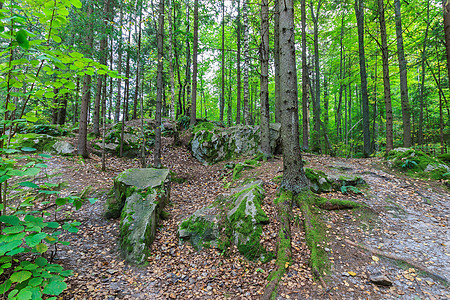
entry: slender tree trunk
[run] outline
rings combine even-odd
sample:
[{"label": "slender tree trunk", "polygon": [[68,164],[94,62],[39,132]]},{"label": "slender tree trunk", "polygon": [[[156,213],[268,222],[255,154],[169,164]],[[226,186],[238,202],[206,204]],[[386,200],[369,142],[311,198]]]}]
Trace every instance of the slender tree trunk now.
[{"label": "slender tree trunk", "polygon": [[317,6],[316,13],[314,13],[314,4],[311,0],[310,4],[311,14],[313,22],[314,48],[314,65],[315,71],[314,82],[315,94],[313,104],[313,126],[312,149],[315,152],[320,152],[321,149],[320,126],[321,121],[320,116],[321,112],[320,95],[321,94],[320,87],[320,73],[319,50],[319,42],[318,27],[319,17],[321,5],[322,0],[319,0]]},{"label": "slender tree trunk", "polygon": [[141,34],[142,12],[142,3],[140,3],[139,14],[139,24],[137,27],[136,31],[138,34],[137,48],[136,69],[135,91],[133,105],[134,105],[133,110],[133,119],[137,119],[137,107],[139,96],[139,89],[141,68],[140,64],[141,64],[140,56],[141,50]]},{"label": "slender tree trunk", "polygon": [[[279,0],[275,0],[274,7],[274,47],[274,54],[275,84],[275,122],[280,123],[281,121],[281,105],[280,100],[281,102],[280,95],[280,65],[279,42],[279,24],[280,20],[279,9]],[[303,38],[303,31],[302,32],[302,40]],[[301,50],[303,51],[303,46]],[[303,22],[303,17],[302,20]],[[302,29],[303,30],[303,26]]]},{"label": "slender tree trunk", "polygon": [[298,114],[298,101],[297,78],[295,54],[295,44],[294,13],[293,0],[279,1],[280,25],[280,34],[279,38],[280,48],[280,97],[282,106],[281,127],[281,134],[283,146],[283,177],[281,185],[284,189],[297,193],[308,187],[307,179],[304,172],[299,141]]},{"label": "slender tree trunk", "polygon": [[227,123],[229,127],[231,127],[233,122],[232,115],[232,83],[231,85],[232,79],[232,60],[230,56],[228,60],[229,61],[228,66],[229,71],[228,82],[228,87],[227,114]]},{"label": "slender tree trunk", "polygon": [[168,0],[168,6],[169,14],[168,12],[169,30],[169,63],[170,85],[170,101],[169,118],[173,120],[174,120],[175,116],[175,84],[174,77],[173,56],[173,33],[172,26],[173,28],[172,19],[172,0]]},{"label": "slender tree trunk", "polygon": [[269,125],[270,121],[269,112],[269,87],[268,85],[269,69],[269,7],[268,0],[261,0],[261,38],[260,57],[261,65],[260,88],[260,92],[261,110],[260,114],[261,142],[261,149],[263,154],[267,156],[271,156],[270,139],[270,132]]},{"label": "slender tree trunk", "polygon": [[77,75],[76,88],[76,90],[75,97],[73,105],[73,117],[72,122],[74,126],[78,118],[78,107],[80,92],[80,79]]},{"label": "slender tree trunk", "polygon": [[198,0],[194,0],[194,23],[193,46],[193,68],[192,91],[192,100],[190,118],[190,126],[194,126],[196,123],[196,116],[197,110],[196,106],[197,98],[197,86],[198,68],[197,64],[198,54],[198,7]]},{"label": "slender tree trunk", "polygon": [[342,112],[341,105],[342,107],[343,87],[344,89],[343,80],[344,78],[343,73],[344,67],[345,69],[344,62],[343,54],[344,50],[343,42],[344,32],[344,18],[345,14],[342,14],[341,19],[340,45],[340,58],[339,77],[340,81],[339,92],[339,99],[337,107],[336,119],[336,123],[337,137],[339,138],[341,135],[341,118]]},{"label": "slender tree trunk", "polygon": [[237,92],[236,113],[236,123],[237,125],[241,124],[241,84],[242,86],[241,79],[241,17],[240,0],[237,0],[238,11],[237,22]]},{"label": "slender tree trunk", "polygon": [[381,45],[383,68],[384,97],[385,102],[386,116],[386,153],[393,149],[393,120],[391,98],[391,92],[389,74],[389,57],[387,41],[386,25],[385,21],[384,6],[384,0],[378,0],[379,18],[381,38]]},{"label": "slender tree trunk", "polygon": [[437,69],[438,71],[438,79],[437,83],[441,92],[439,94],[439,110],[440,138],[440,142],[441,154],[445,154],[444,132],[444,128],[443,109],[443,104],[442,97],[444,94],[442,93],[441,84],[440,62],[437,59],[438,65]]},{"label": "slender tree trunk", "polygon": [[361,85],[362,108],[363,120],[363,154],[366,158],[371,154],[370,139],[370,129],[369,108],[367,86],[367,77],[365,57],[364,42],[364,0],[355,0],[355,10],[357,21],[358,32],[359,54]]},{"label": "slender tree trunk", "polygon": [[309,94],[310,86],[308,85],[309,79],[309,69],[307,64],[306,41],[306,5],[305,0],[301,0],[301,30],[302,34],[301,38],[302,48],[302,55],[301,53],[302,61],[302,124],[303,134],[302,145],[304,149],[309,149],[309,106],[308,108],[309,100]]},{"label": "slender tree trunk", "polygon": [[130,58],[131,60],[130,54],[131,48],[130,50],[131,32],[131,28],[129,28],[128,40],[127,47],[126,70],[125,77],[126,77],[125,82],[125,92],[124,103],[123,112],[124,110],[123,116],[123,120],[121,121],[125,122],[128,121],[128,117],[129,113],[128,109],[129,105],[129,94],[130,84],[129,80],[130,72]]},{"label": "slender tree trunk", "polygon": [[185,80],[186,90],[186,102],[184,114],[186,116],[188,116],[191,103],[191,65],[190,44],[190,13],[189,2],[187,2],[186,5],[186,25],[187,23],[186,32],[186,76]]},{"label": "slender tree trunk", "polygon": [[224,117],[225,95],[225,0],[222,0],[222,35],[221,39],[222,43],[221,53],[222,51],[221,62],[221,87],[220,108],[220,117],[219,115],[220,122],[224,122]]},{"label": "slender tree trunk", "polygon": [[57,124],[62,125],[64,125],[66,121],[67,107],[68,94],[64,94],[66,95],[62,95],[60,99],[60,106],[58,110],[57,120]]},{"label": "slender tree trunk", "polygon": [[159,23],[157,45],[158,50],[157,59],[158,63],[157,78],[157,89],[156,110],[155,115],[156,123],[155,136],[154,159],[154,168],[161,168],[161,110],[163,91],[163,64],[162,57],[164,49],[163,50],[164,24],[164,0],[160,0],[159,7]]},{"label": "slender tree trunk", "polygon": [[427,3],[427,24],[425,32],[425,35],[423,43],[422,53],[421,72],[421,82],[419,91],[420,93],[420,106],[418,130],[418,144],[423,146],[424,142],[424,136],[423,132],[424,122],[424,106],[425,106],[424,102],[425,74],[426,67],[425,66],[427,57],[426,56],[426,48],[427,44],[429,27],[430,23],[430,1],[428,0]]},{"label": "slender tree trunk", "polygon": [[[78,144],[78,148],[77,150],[78,154],[87,159],[89,155],[87,149],[87,123],[89,106],[91,94],[90,92],[91,84],[91,75],[84,75],[83,81],[82,94],[82,101],[80,109],[79,129]],[[88,49],[92,49],[93,45],[93,27],[90,21],[88,25],[88,30],[86,43]],[[87,12],[88,19],[91,16],[93,11],[92,6],[89,6]]]},{"label": "slender tree trunk", "polygon": [[243,95],[244,101],[244,123],[247,125],[251,124],[251,118],[249,110],[249,35],[248,12],[248,0],[244,0],[243,5],[243,10],[244,44],[244,67],[243,65],[244,73],[244,97]]},{"label": "slender tree trunk", "polygon": [[[123,49],[122,36],[123,14],[123,6],[122,2],[119,1],[120,8],[119,27],[119,35],[118,56],[117,66],[118,70],[118,75],[121,76],[122,70],[122,59]],[[117,124],[118,121],[119,123],[120,117],[121,97],[122,79],[119,77],[117,81],[117,94],[115,110],[115,115],[114,120]]]},{"label": "slender tree trunk", "polygon": [[399,64],[400,74],[401,105],[402,109],[403,129],[403,141],[404,147],[411,147],[412,143],[411,132],[411,124],[410,107],[408,97],[407,72],[407,65],[404,52],[403,41],[403,32],[402,28],[401,15],[400,0],[394,0],[395,15],[396,25],[397,47],[397,52]]},{"label": "slender tree trunk", "polygon": [[448,0],[442,0],[443,10],[443,21],[444,33],[445,39],[444,37],[446,50],[447,64],[447,69],[449,81],[449,87],[450,85],[450,1]]}]

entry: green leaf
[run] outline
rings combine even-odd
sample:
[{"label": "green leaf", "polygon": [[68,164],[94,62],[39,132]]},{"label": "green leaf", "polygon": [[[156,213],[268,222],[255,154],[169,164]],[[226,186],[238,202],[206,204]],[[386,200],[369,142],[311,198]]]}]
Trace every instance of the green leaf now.
[{"label": "green leaf", "polygon": [[82,3],[78,0],[70,0],[71,4],[75,7],[77,8],[81,8],[82,7]]},{"label": "green leaf", "polygon": [[67,287],[67,284],[64,282],[57,280],[53,280],[44,288],[43,292],[44,294],[53,295],[58,295],[62,293]]},{"label": "green leaf", "polygon": [[37,150],[36,148],[28,147],[23,147],[22,146],[21,151],[28,152],[32,152]]},{"label": "green leaf", "polygon": [[20,272],[16,272],[11,275],[10,280],[13,282],[19,282],[19,283],[24,281],[30,278],[32,274],[28,271],[18,271]]},{"label": "green leaf", "polygon": [[7,108],[8,111],[14,111],[16,109],[16,105],[13,103],[8,103]]},{"label": "green leaf", "polygon": [[0,294],[4,294],[10,289],[12,284],[11,280],[8,280],[6,281],[2,284],[0,286]]},{"label": "green leaf", "polygon": [[65,205],[67,202],[67,198],[57,198],[55,201],[55,203],[59,206]]},{"label": "green leaf", "polygon": [[32,188],[38,188],[39,186],[32,182],[28,182],[28,181],[26,182],[22,182],[18,184],[20,186]]},{"label": "green leaf", "polygon": [[27,233],[23,232],[22,232],[15,234],[1,235],[0,238],[0,243],[3,242],[8,242],[21,240],[25,237]]},{"label": "green leaf", "polygon": [[96,198],[88,198],[88,201],[92,204],[93,204],[99,200]]},{"label": "green leaf", "polygon": [[32,278],[29,282],[28,284],[31,286],[36,286],[40,285],[43,281],[44,280],[40,277],[36,277],[38,278]]},{"label": "green leaf", "polygon": [[61,39],[59,36],[53,35],[52,38],[56,43],[61,43],[62,40]]},{"label": "green leaf", "polygon": [[10,176],[6,175],[2,175],[4,176],[0,176],[0,183],[2,183],[10,178]]},{"label": "green leaf", "polygon": [[14,234],[22,232],[25,228],[24,226],[20,225],[14,225],[16,226],[7,227],[2,230],[4,233],[9,234]]},{"label": "green leaf", "polygon": [[48,246],[42,243],[41,243],[37,245],[36,248],[37,251],[42,254],[43,253],[44,253],[48,250]]},{"label": "green leaf", "polygon": [[19,300],[27,300],[32,299],[32,292],[30,290],[26,289],[22,289],[17,295],[16,298]]},{"label": "green leaf", "polygon": [[28,246],[33,247],[34,247],[40,243],[47,235],[47,233],[41,232],[39,233],[35,233],[28,235],[30,236],[25,237],[25,241]]},{"label": "green leaf", "polygon": [[21,247],[20,247],[13,249],[13,250],[6,253],[6,255],[11,256],[13,256],[17,254],[25,252],[25,248]]},{"label": "green leaf", "polygon": [[43,257],[40,257],[36,258],[35,262],[39,267],[43,267],[43,266],[47,265],[48,261],[44,258]]},{"label": "green leaf", "polygon": [[14,226],[15,225],[19,225],[20,223],[20,221],[18,217],[16,216],[9,216],[4,215],[0,216],[0,222],[3,222]]},{"label": "green leaf", "polygon": [[33,168],[28,168],[28,169],[24,171],[24,176],[35,176],[42,170],[39,168],[31,167]]},{"label": "green leaf", "polygon": [[38,154],[38,156],[45,158],[52,158],[52,155],[46,154]]},{"label": "green leaf", "polygon": [[25,49],[29,49],[29,43],[27,39],[27,33],[25,30],[21,30],[17,32],[15,37],[17,42],[18,42],[19,46]]},{"label": "green leaf", "polygon": [[4,255],[5,253],[14,249],[18,247],[22,244],[22,241],[20,239],[19,241],[15,241],[9,242],[5,244],[0,246],[0,255]]},{"label": "green leaf", "polygon": [[55,229],[59,227],[59,223],[55,222],[49,222],[45,225],[49,228],[51,228]]}]

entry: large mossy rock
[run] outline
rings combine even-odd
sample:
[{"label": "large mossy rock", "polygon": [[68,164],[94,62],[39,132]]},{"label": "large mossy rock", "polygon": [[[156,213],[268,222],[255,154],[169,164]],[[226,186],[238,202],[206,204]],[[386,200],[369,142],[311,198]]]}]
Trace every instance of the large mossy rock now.
[{"label": "large mossy rock", "polygon": [[12,141],[11,141],[15,148],[19,149],[22,148],[34,148],[40,152],[44,151],[45,152],[51,152],[53,145],[58,141],[55,137],[45,134],[28,133],[24,134],[16,134]]},{"label": "large mossy rock", "polygon": [[57,141],[52,147],[52,151],[60,155],[68,155],[72,154],[75,150],[75,149],[74,145],[66,141]]},{"label": "large mossy rock", "polygon": [[315,170],[307,168],[305,168],[305,173],[310,182],[310,188],[312,192],[319,194],[324,192],[341,191],[342,186],[354,186],[361,185],[366,183],[364,179],[358,175],[350,174],[332,174],[328,175],[323,172],[319,170]]},{"label": "large mossy rock", "polygon": [[224,250],[232,244],[235,244],[242,255],[251,260],[260,258],[264,260],[268,258],[268,254],[260,242],[262,234],[262,228],[264,224],[268,223],[269,219],[261,207],[264,196],[264,191],[261,181],[254,181],[238,188],[232,189],[230,193],[219,196],[214,203],[197,211],[191,216],[180,223],[178,231],[180,239],[185,240],[190,240],[193,246],[198,250],[204,247],[215,247]]},{"label": "large mossy rock", "polygon": [[397,148],[390,151],[388,157],[387,157],[389,165],[394,168],[405,172],[410,176],[435,179],[437,180],[444,179],[450,171],[450,167],[443,161],[432,157],[421,151],[407,148]]},{"label": "large mossy rock", "polygon": [[[260,144],[260,131],[258,126],[240,125],[227,128],[220,127],[213,123],[209,122],[200,122],[193,130],[193,135],[190,142],[190,146],[193,156],[201,162],[205,164],[211,164],[237,157],[243,155],[250,156],[259,152]],[[273,153],[280,150],[280,124],[270,124],[271,145]]]},{"label": "large mossy rock", "polygon": [[155,238],[156,230],[161,214],[165,206],[168,202],[170,193],[170,181],[169,170],[165,169],[158,169],[148,168],[146,169],[130,169],[125,171],[115,178],[114,183],[114,197],[109,198],[107,202],[107,217],[117,217],[120,215],[121,220],[120,225],[120,234],[119,238],[121,251],[128,262],[138,264],[143,263],[148,253],[149,247]]}]

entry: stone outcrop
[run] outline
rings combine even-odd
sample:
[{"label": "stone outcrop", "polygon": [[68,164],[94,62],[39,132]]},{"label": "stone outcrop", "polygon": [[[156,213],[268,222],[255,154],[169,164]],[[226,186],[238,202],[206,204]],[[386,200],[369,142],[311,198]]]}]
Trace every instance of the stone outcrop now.
[{"label": "stone outcrop", "polygon": [[169,170],[165,169],[158,169],[149,168],[145,169],[130,169],[125,171],[115,178],[113,192],[114,195],[107,200],[107,206],[106,217],[116,217],[120,216],[120,249],[126,260],[131,263],[139,264],[143,262],[148,254],[149,247],[155,238],[156,230],[162,211],[169,200],[170,190],[170,181]]},{"label": "stone outcrop", "polygon": [[[259,126],[240,125],[227,128],[223,128],[211,122],[200,122],[193,130],[193,135],[190,142],[190,146],[193,156],[201,162],[205,164],[210,164],[244,155],[249,156],[254,155],[259,152],[260,144],[260,133]],[[270,124],[270,132],[272,153],[279,153],[281,148],[280,125],[279,123]]]},{"label": "stone outcrop", "polygon": [[214,203],[197,211],[191,216],[180,223],[178,231],[180,239],[185,240],[189,240],[195,248],[199,250],[204,247],[216,247],[222,250],[226,250],[231,244],[235,244],[242,255],[251,260],[260,258],[264,260],[269,258],[270,256],[260,243],[263,225],[268,223],[269,219],[261,207],[264,196],[264,191],[261,181],[254,181],[238,188],[232,189],[229,194],[219,196]]},{"label": "stone outcrop", "polygon": [[328,175],[323,172],[319,170],[313,170],[305,167],[305,172],[307,177],[310,181],[311,185],[310,186],[311,191],[318,194],[324,192],[341,191],[342,186],[354,186],[361,185],[366,183],[364,179],[357,175],[349,174],[332,174]]},{"label": "stone outcrop", "polygon": [[75,149],[74,145],[66,141],[57,141],[52,147],[54,153],[61,155],[65,155],[72,154],[75,150]]}]

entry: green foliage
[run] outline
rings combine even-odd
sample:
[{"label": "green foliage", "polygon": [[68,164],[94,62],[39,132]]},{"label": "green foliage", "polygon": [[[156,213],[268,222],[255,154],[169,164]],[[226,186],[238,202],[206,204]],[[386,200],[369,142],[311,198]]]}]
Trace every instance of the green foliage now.
[{"label": "green foliage", "polygon": [[347,194],[350,191],[356,194],[362,194],[362,193],[357,187],[353,186],[348,186],[345,185],[341,186],[341,191],[343,194]]},{"label": "green foliage", "polygon": [[418,165],[414,160],[412,160],[406,159],[402,165],[401,167],[404,169],[407,169],[405,168],[411,169]]},{"label": "green foliage", "polygon": [[190,121],[190,117],[188,116],[181,116],[177,121],[177,128],[186,130],[185,129],[189,128]]}]

